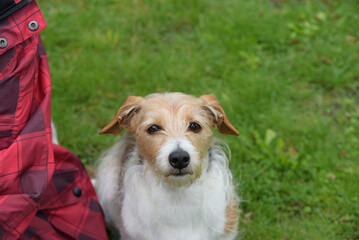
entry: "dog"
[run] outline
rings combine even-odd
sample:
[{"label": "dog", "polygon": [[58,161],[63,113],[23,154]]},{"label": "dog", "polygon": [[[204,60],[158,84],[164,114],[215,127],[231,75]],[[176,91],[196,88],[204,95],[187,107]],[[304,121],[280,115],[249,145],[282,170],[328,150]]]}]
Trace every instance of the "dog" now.
[{"label": "dog", "polygon": [[121,235],[121,239],[130,240],[197,240],[234,239],[237,234],[239,215],[238,207],[239,201],[232,182],[232,175],[228,167],[228,158],[219,141],[213,139],[212,128],[218,127],[219,132],[223,134],[240,135],[230,122],[215,95],[204,95],[198,98],[180,93],[164,93],[160,94],[152,94],[144,98],[140,97],[130,96],[119,109],[115,117],[101,130],[99,134],[119,134],[123,128],[129,132],[103,156],[98,167],[97,184],[97,193],[104,212],[107,224],[118,229]]}]

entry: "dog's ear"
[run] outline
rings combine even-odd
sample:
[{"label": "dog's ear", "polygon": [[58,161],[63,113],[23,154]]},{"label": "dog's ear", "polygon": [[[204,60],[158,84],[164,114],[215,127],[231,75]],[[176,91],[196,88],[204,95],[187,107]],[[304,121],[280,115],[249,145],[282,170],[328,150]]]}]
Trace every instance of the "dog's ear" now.
[{"label": "dog's ear", "polygon": [[133,96],[129,96],[122,106],[119,109],[117,113],[113,119],[98,133],[101,134],[118,134],[120,133],[122,128],[125,128],[130,126],[130,121],[131,119],[134,115],[140,108],[140,102],[141,102],[143,98],[141,97]]},{"label": "dog's ear", "polygon": [[223,134],[227,134],[239,136],[239,133],[235,128],[230,122],[226,116],[226,115],[222,107],[214,94],[209,94],[211,95],[203,95],[199,98],[204,101],[204,108],[208,111],[210,115],[213,119],[214,125],[218,127],[219,132]]}]

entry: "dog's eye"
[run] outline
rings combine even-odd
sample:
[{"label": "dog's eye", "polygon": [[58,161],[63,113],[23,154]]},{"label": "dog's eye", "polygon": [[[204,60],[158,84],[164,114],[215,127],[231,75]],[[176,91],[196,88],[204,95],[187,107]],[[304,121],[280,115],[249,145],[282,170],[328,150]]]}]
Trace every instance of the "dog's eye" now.
[{"label": "dog's eye", "polygon": [[193,132],[197,133],[201,131],[202,128],[198,123],[192,122],[189,124],[189,129]]},{"label": "dog's eye", "polygon": [[145,131],[148,133],[152,135],[161,130],[161,129],[162,128],[157,125],[152,125]]}]

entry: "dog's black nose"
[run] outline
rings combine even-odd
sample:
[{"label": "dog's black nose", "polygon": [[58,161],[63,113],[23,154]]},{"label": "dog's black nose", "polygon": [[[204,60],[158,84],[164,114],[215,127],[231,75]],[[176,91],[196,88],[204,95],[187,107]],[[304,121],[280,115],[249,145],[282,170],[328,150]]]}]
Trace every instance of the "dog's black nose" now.
[{"label": "dog's black nose", "polygon": [[183,151],[175,151],[177,152],[172,152],[169,156],[169,160],[170,164],[172,167],[180,170],[188,166],[188,165],[190,161],[190,156],[187,152]]}]

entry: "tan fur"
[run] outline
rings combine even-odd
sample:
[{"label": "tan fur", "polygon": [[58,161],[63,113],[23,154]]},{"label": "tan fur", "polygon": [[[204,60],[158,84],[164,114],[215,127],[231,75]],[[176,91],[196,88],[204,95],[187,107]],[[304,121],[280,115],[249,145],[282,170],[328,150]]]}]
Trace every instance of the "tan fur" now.
[{"label": "tan fur", "polygon": [[229,234],[233,232],[237,231],[238,226],[239,222],[238,209],[238,203],[236,199],[235,199],[231,196],[226,209],[226,223],[224,228],[224,232],[225,234]]}]

